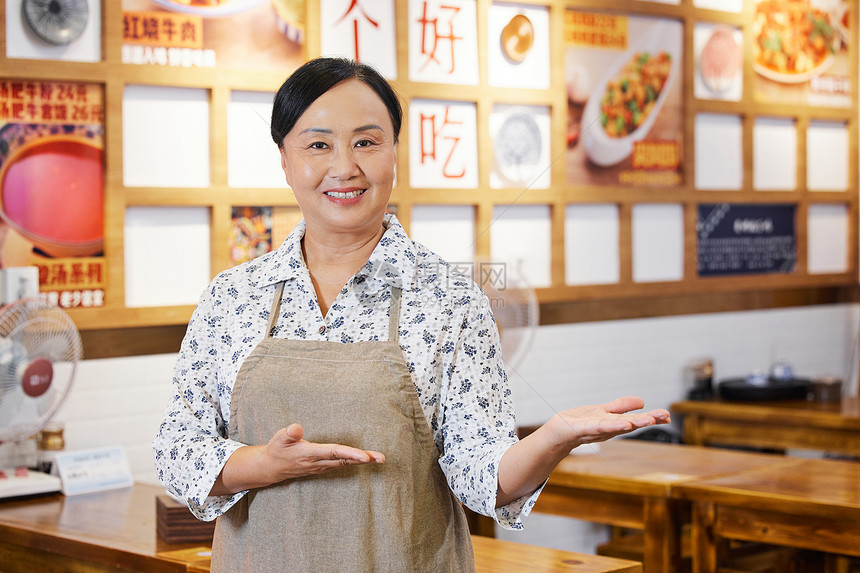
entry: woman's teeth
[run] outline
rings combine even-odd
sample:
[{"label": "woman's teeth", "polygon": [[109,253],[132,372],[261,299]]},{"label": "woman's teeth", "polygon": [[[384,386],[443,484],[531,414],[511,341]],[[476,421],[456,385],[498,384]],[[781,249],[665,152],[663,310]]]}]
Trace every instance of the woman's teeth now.
[{"label": "woman's teeth", "polygon": [[363,189],[355,191],[347,192],[342,192],[330,191],[324,193],[331,197],[335,198],[348,199],[357,197],[363,194],[367,190]]}]

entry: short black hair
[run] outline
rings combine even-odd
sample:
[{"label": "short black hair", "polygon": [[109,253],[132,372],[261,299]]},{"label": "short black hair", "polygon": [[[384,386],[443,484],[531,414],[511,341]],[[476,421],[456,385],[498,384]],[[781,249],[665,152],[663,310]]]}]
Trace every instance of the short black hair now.
[{"label": "short black hair", "polygon": [[356,79],[367,85],[380,97],[387,109],[391,119],[394,131],[394,143],[398,143],[403,113],[399,98],[387,80],[372,66],[345,58],[327,57],[320,57],[307,62],[294,71],[280,87],[274,98],[271,122],[271,136],[280,149],[285,137],[290,132],[306,109],[319,97],[338,84],[349,79]]}]

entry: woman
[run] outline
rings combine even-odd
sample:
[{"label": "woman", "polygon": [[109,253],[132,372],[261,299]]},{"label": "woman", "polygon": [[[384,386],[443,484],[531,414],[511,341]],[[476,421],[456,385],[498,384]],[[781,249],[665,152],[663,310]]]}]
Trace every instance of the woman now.
[{"label": "woman", "polygon": [[219,274],[204,293],[190,323],[175,370],[175,392],[153,446],[158,474],[167,489],[185,500],[198,519],[219,518],[214,541],[212,571],[468,571],[474,568],[469,533],[460,503],[497,520],[505,528],[520,528],[550,470],[575,447],[669,420],[666,410],[632,414],[644,404],[635,397],[563,412],[519,443],[497,333],[486,299],[477,286],[406,235],[394,216],[385,214],[395,178],[396,148],[403,116],[399,101],[387,82],[370,67],[343,59],[318,58],[300,67],[281,87],[274,100],[271,135],[280,148],[282,168],[305,218],[276,251]]}]

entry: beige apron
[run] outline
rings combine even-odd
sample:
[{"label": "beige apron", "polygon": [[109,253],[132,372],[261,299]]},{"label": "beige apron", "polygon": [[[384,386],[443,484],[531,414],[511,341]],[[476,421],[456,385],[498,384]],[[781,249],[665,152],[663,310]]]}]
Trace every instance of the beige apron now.
[{"label": "beige apron", "polygon": [[449,572],[474,571],[474,558],[464,511],[450,490],[438,463],[438,453],[398,342],[400,290],[392,287],[388,341],[346,343],[281,339],[270,336],[278,317],[283,283],[278,285],[265,337],[243,362],[233,389],[229,437],[249,445],[265,444],[277,430],[296,422],[303,426],[306,440],[321,443],[336,443],[384,453],[385,463],[349,466],[316,476],[294,479],[251,491],[217,520],[211,569],[213,573],[258,572]]}]

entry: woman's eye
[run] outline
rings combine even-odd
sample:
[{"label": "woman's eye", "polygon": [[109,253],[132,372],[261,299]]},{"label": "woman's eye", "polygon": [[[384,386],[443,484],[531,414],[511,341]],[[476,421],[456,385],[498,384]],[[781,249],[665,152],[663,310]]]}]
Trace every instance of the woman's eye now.
[{"label": "woman's eye", "polygon": [[313,142],[307,147],[310,149],[324,149],[327,147],[325,143],[321,142]]},{"label": "woman's eye", "polygon": [[368,139],[363,139],[365,140],[361,140],[356,143],[356,147],[367,147],[375,144],[374,143],[373,141]]}]

